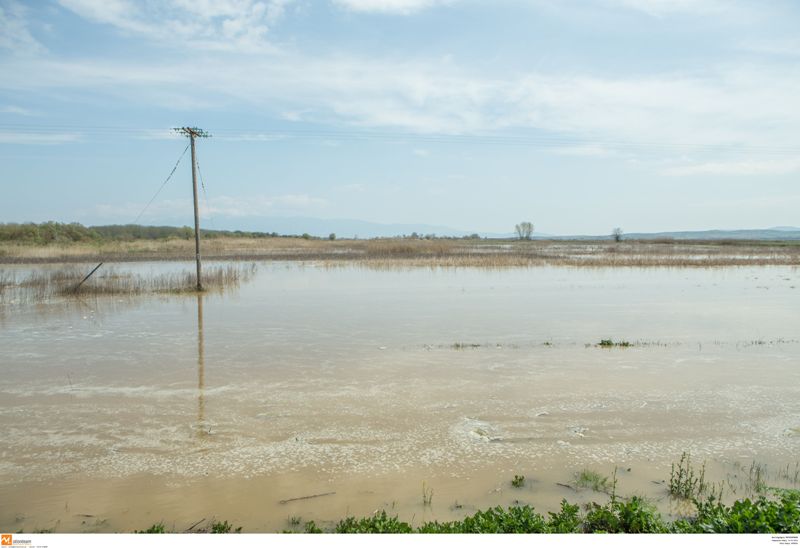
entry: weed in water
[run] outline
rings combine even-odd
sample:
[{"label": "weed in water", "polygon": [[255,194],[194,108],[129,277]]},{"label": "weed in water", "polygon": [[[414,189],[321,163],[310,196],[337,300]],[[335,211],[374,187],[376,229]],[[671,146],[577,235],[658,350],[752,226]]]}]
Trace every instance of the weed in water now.
[{"label": "weed in water", "polygon": [[423,480],[422,487],[422,498],[423,506],[431,506],[433,494],[433,489],[428,487]]},{"label": "weed in water", "polygon": [[210,522],[209,532],[213,534],[227,534],[232,532],[236,533],[240,533],[243,527],[239,527],[233,530],[233,525],[228,523],[226,519],[224,522],[214,521]]},{"label": "weed in water", "polygon": [[585,469],[576,474],[575,485],[579,488],[589,488],[598,492],[608,493],[610,486],[608,477],[604,476],[597,472],[589,469]]},{"label": "weed in water", "polygon": [[748,482],[748,488],[750,492],[757,494],[762,494],[766,493],[768,487],[765,480],[767,476],[767,466],[753,461],[749,469]]},{"label": "weed in water", "polygon": [[524,486],[525,484],[525,476],[523,475],[515,475],[513,479],[511,481],[511,485],[516,488],[520,488]]},{"label": "weed in water", "polygon": [[796,485],[796,484],[800,483],[800,462],[795,462],[793,466],[789,464],[779,470],[778,474],[778,478],[780,479]]},{"label": "weed in water", "polygon": [[670,494],[674,497],[689,499],[694,499],[708,492],[713,488],[709,484],[705,482],[705,461],[702,465],[698,474],[696,474],[691,462],[691,457],[689,453],[683,452],[677,467],[674,462],[671,467],[669,486]]},{"label": "weed in water", "polygon": [[633,344],[627,341],[618,341],[616,342],[611,339],[602,339],[597,346],[604,348],[620,347],[625,348],[634,346]]}]

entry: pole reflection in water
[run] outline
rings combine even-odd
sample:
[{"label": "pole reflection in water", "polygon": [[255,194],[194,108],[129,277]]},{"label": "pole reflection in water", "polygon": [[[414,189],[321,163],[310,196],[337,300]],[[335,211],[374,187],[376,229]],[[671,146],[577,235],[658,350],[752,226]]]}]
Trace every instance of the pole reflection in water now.
[{"label": "pole reflection in water", "polygon": [[204,336],[203,313],[203,297],[198,292],[197,297],[197,306],[198,352],[198,405],[197,432],[199,437],[205,437],[208,433],[205,423],[205,406],[204,387],[205,383],[204,376],[205,363],[204,354]]}]

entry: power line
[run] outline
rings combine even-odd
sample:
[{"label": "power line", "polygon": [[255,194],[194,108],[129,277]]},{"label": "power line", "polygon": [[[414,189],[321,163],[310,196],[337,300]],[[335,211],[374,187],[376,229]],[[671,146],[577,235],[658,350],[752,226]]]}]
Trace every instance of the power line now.
[{"label": "power line", "polygon": [[175,165],[167,177],[150,200],[141,211],[134,220],[131,224],[136,224],[141,217],[157,197],[172,177],[176,171],[178,166],[185,155],[190,146],[188,144],[179,157]]},{"label": "power line", "polygon": [[197,170],[200,180],[203,193],[204,202],[207,209],[208,215],[209,220],[212,225],[215,230],[216,227],[213,216],[211,213],[210,207],[207,195],[206,187],[204,181],[198,157],[196,161]]},{"label": "power line", "polygon": [[[553,148],[577,146],[600,146],[619,148],[678,150],[694,150],[724,152],[756,152],[765,154],[794,155],[800,153],[800,146],[784,146],[732,143],[670,142],[666,141],[597,139],[550,135],[546,136],[511,134],[472,134],[418,133],[398,131],[351,129],[291,128],[223,128],[214,131],[216,135],[223,140],[268,141],[275,139],[333,139],[363,141],[410,141],[435,144],[459,144],[532,147],[537,148]],[[62,135],[69,132],[80,133],[74,137],[112,135],[146,139],[168,138],[169,134],[162,128],[143,128],[116,126],[48,125],[36,126],[6,123],[0,125],[0,131],[9,131],[30,135]]]}]

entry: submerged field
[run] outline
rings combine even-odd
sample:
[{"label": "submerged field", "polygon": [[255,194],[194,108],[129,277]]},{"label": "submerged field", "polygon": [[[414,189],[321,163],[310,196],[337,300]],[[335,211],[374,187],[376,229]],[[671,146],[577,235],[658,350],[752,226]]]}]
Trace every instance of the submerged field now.
[{"label": "submerged field", "polygon": [[[674,518],[693,510],[688,502],[669,495],[670,469],[688,451],[697,474],[705,463],[705,482],[728,501],[765,492],[768,486],[797,488],[800,450],[800,272],[793,266],[752,266],[732,268],[409,268],[414,262],[264,262],[230,291],[204,294],[48,296],[32,301],[11,298],[0,307],[0,422],[5,444],[0,470],[0,530],[131,531],[162,521],[181,531],[203,518],[225,518],[249,531],[279,531],[314,520],[319,526],[381,510],[417,525],[429,520],[452,521],[493,505],[533,504],[540,512],[557,511],[561,500],[605,502],[615,473],[618,495],[648,497],[664,515]],[[159,263],[115,265],[146,277],[190,269],[192,264]],[[68,266],[4,266],[5,279],[22,279],[34,272]]]},{"label": "submerged field", "polygon": [[[594,267],[700,267],[778,265],[800,266],[800,241],[756,241],[750,240],[708,241],[658,240],[625,241],[545,240],[417,239],[403,238],[360,240],[324,240],[287,237],[253,238],[220,237],[203,240],[202,255],[209,260],[240,261],[264,260],[297,261],[356,262],[376,268],[392,268],[400,266],[459,267],[479,267],[490,268],[548,266]],[[0,264],[24,263],[163,261],[194,260],[194,239],[173,239],[52,243],[40,245],[0,242]]]}]

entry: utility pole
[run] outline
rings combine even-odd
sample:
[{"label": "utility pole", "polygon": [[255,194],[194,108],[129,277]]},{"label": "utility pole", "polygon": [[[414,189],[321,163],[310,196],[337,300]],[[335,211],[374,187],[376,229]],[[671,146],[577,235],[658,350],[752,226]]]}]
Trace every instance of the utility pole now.
[{"label": "utility pole", "polygon": [[197,167],[195,149],[195,137],[206,138],[211,136],[203,130],[196,127],[182,127],[180,128],[173,128],[176,132],[184,134],[190,138],[191,152],[194,213],[195,237],[196,263],[196,271],[197,291],[202,291],[201,263],[200,246],[199,212],[198,207],[197,178]]}]

